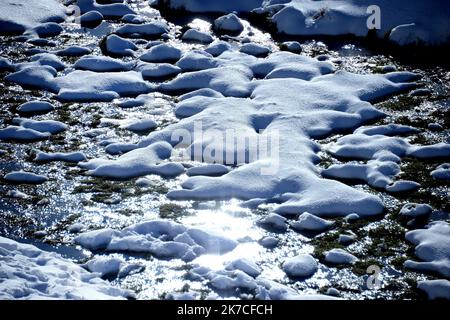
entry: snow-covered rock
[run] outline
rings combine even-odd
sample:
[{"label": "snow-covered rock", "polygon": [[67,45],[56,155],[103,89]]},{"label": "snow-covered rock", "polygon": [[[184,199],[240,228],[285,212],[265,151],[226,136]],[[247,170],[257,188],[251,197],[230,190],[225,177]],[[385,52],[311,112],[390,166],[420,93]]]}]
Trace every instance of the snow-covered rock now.
[{"label": "snow-covered rock", "polygon": [[182,39],[186,41],[190,41],[208,44],[214,41],[214,38],[209,34],[205,32],[199,30],[193,29],[189,29],[183,34]]},{"label": "snow-covered rock", "polygon": [[76,4],[80,9],[82,14],[92,11],[96,11],[100,13],[105,17],[110,18],[120,18],[128,14],[132,14],[136,13],[126,4],[122,3],[115,3],[99,4],[94,0],[76,0]]},{"label": "snow-covered rock", "polygon": [[34,141],[44,140],[50,137],[50,133],[46,132],[42,132],[31,129],[27,129],[19,126],[9,126],[3,129],[0,129],[0,140],[5,141],[33,142]]},{"label": "snow-covered rock", "polygon": [[193,167],[187,170],[187,172],[186,172],[188,176],[221,176],[229,172],[229,170],[226,166],[219,164],[211,164],[205,166]]},{"label": "snow-covered rock", "polygon": [[446,163],[439,166],[434,170],[431,173],[431,175],[434,179],[439,180],[450,180],[450,164]]},{"label": "snow-covered rock", "polygon": [[426,204],[407,203],[409,204],[404,205],[400,211],[400,215],[413,218],[423,216],[429,215],[433,210],[431,206]]},{"label": "snow-covered rock", "polygon": [[192,12],[206,12],[215,13],[219,12],[223,13],[227,13],[235,11],[238,12],[249,12],[252,10],[261,6],[264,0],[248,0],[244,1],[236,0],[219,1],[199,0],[169,0],[167,1],[158,1],[172,9],[181,9]]},{"label": "snow-covered rock", "polygon": [[73,57],[77,57],[89,54],[92,52],[91,49],[85,47],[79,46],[73,45],[75,46],[70,46],[60,50],[56,51],[55,54],[61,56]]},{"label": "snow-covered rock", "polygon": [[306,212],[299,216],[298,220],[290,223],[290,226],[295,230],[301,231],[305,231],[322,232],[329,229],[333,224],[333,222],[321,218]]},{"label": "snow-covered rock", "polygon": [[3,178],[5,181],[14,183],[35,184],[41,184],[47,181],[48,179],[46,176],[40,175],[34,173],[22,171],[14,171],[6,174]]},{"label": "snow-covered rock", "polygon": [[239,270],[255,278],[259,276],[261,274],[261,270],[254,262],[250,260],[245,258],[241,258],[230,262],[226,267],[227,270]]},{"label": "snow-covered rock", "polygon": [[204,51],[210,54],[215,57],[219,56],[224,52],[232,49],[231,45],[227,42],[220,40],[216,40],[210,44]]},{"label": "snow-covered rock", "polygon": [[447,278],[450,278],[450,225],[442,221],[437,222],[433,222],[425,229],[414,230],[406,233],[406,239],[410,242],[416,245],[415,254],[421,261],[419,262],[408,260],[404,263],[404,267],[418,271],[432,272],[440,274]]},{"label": "snow-covered rock", "polygon": [[243,44],[239,50],[241,52],[251,55],[259,57],[260,56],[264,56],[270,53],[270,48],[266,47],[266,46],[255,43],[245,43],[247,44]]},{"label": "snow-covered rock", "polygon": [[36,120],[21,118],[15,118],[12,120],[13,124],[19,125],[24,128],[33,130],[44,133],[57,134],[67,130],[68,126],[61,122],[53,120]]},{"label": "snow-covered rock", "polygon": [[83,27],[91,28],[95,28],[101,24],[104,18],[104,17],[99,11],[93,10],[85,13],[80,16],[80,25]]},{"label": "snow-covered rock", "polygon": [[309,277],[315,274],[318,270],[318,266],[316,260],[311,256],[306,254],[302,254],[291,258],[286,259],[283,263],[282,268],[285,273],[290,277],[298,278]]},{"label": "snow-covered rock", "polygon": [[121,37],[117,35],[113,34],[108,36],[105,41],[105,49],[107,53],[112,55],[119,56],[132,56],[134,55],[134,51],[138,49],[138,47],[132,42]]},{"label": "snow-covered rock", "polygon": [[142,76],[146,79],[164,78],[171,77],[178,75],[183,70],[177,66],[167,63],[140,63],[136,66],[135,70],[141,72]]},{"label": "snow-covered rock", "polygon": [[80,152],[76,152],[62,153],[59,152],[55,153],[49,153],[38,151],[35,156],[34,161],[39,162],[48,162],[57,161],[70,162],[77,163],[82,161],[86,161],[87,159],[84,153]]},{"label": "snow-covered rock", "polygon": [[143,119],[137,120],[122,126],[121,127],[125,129],[136,133],[147,132],[153,130],[157,127],[157,123],[152,119],[148,118],[149,119]]},{"label": "snow-covered rock", "polygon": [[425,292],[430,300],[441,299],[443,299],[450,300],[450,281],[446,280],[421,280],[423,281],[418,281],[418,283],[417,288]]},{"label": "snow-covered rock", "polygon": [[78,265],[54,253],[48,253],[28,244],[22,244],[12,240],[0,237],[0,299],[67,299],[71,300],[80,299],[86,299],[90,300],[95,299],[105,300],[129,298],[135,296],[129,291],[120,289],[112,286],[107,282],[100,279],[97,274],[90,273]]},{"label": "snow-covered rock", "polygon": [[338,265],[350,265],[355,263],[355,262],[359,260],[353,255],[342,249],[333,249],[324,253],[324,259],[326,262]]},{"label": "snow-covered rock", "polygon": [[109,72],[130,71],[134,67],[134,63],[130,62],[125,62],[121,60],[109,57],[103,56],[84,56],[77,61],[73,66],[73,68],[82,70],[86,70],[98,72]]},{"label": "snow-covered rock", "polygon": [[287,219],[279,215],[274,213],[270,213],[270,214],[258,221],[258,225],[264,228],[269,230],[273,230],[278,232],[282,232],[286,231],[288,227],[287,220]]},{"label": "snow-covered rock", "polygon": [[179,60],[181,57],[182,51],[179,49],[169,44],[162,43],[158,45],[153,46],[145,53],[139,58],[143,61],[150,62],[170,62]]},{"label": "snow-covered rock", "polygon": [[214,28],[219,31],[224,32],[231,32],[235,33],[243,31],[244,27],[238,16],[236,14],[230,13],[230,14],[217,18],[214,22]]},{"label": "snow-covered rock", "polygon": [[66,66],[61,60],[61,59],[54,54],[50,53],[42,53],[34,55],[29,59],[33,62],[35,62],[41,65],[47,65],[53,67],[55,70],[60,71],[64,70]]},{"label": "snow-covered rock", "polygon": [[17,109],[18,112],[23,114],[40,113],[50,112],[51,111],[55,109],[54,105],[48,102],[42,101],[31,101],[20,105]]},{"label": "snow-covered rock", "polygon": [[121,36],[128,37],[135,37],[154,38],[159,37],[168,31],[168,27],[167,24],[161,21],[152,22],[143,24],[126,24],[116,30],[116,33]]}]

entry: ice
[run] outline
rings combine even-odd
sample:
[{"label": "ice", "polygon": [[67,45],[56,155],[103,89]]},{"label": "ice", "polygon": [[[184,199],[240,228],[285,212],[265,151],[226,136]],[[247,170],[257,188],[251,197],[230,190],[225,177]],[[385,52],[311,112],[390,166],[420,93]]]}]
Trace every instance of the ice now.
[{"label": "ice", "polygon": [[84,56],[77,61],[73,66],[73,68],[83,70],[87,70],[97,72],[109,72],[130,71],[134,66],[134,62],[124,62],[121,60],[103,56]]},{"label": "ice", "polygon": [[426,229],[414,230],[406,233],[406,239],[410,242],[416,245],[415,252],[416,256],[422,260],[419,262],[408,260],[404,263],[404,266],[409,269],[426,272],[432,272],[440,274],[447,278],[450,278],[450,225],[444,221],[432,222]]},{"label": "ice", "polygon": [[43,113],[49,112],[55,109],[54,105],[48,102],[42,101],[31,101],[20,105],[17,109],[18,112],[22,114]]},{"label": "ice", "polygon": [[336,265],[351,265],[355,263],[355,262],[359,260],[353,255],[342,249],[331,249],[333,250],[326,251],[324,254],[324,260],[329,263]]},{"label": "ice", "polygon": [[186,41],[190,41],[208,44],[214,41],[214,38],[209,34],[205,32],[194,29],[189,29],[183,34],[182,39]]},{"label": "ice", "polygon": [[428,215],[433,211],[432,207],[426,204],[407,203],[409,204],[404,205],[400,212],[401,215],[409,217],[416,217]]},{"label": "ice", "polygon": [[66,16],[64,6],[59,1],[53,0],[44,0],[37,2],[32,2],[25,0],[1,0],[0,5],[2,9],[0,13],[0,34],[20,34],[47,22],[63,22]]},{"label": "ice", "polygon": [[219,31],[224,32],[234,32],[234,33],[243,31],[244,27],[238,16],[236,14],[230,13],[230,14],[217,18],[214,22],[214,28]]},{"label": "ice", "polygon": [[163,162],[163,160],[169,158],[171,155],[172,148],[169,143],[161,142],[152,145],[146,148],[142,148],[134,150],[118,158],[118,160],[95,159],[87,162],[88,163],[79,163],[80,167],[90,170],[89,174],[96,176],[101,176],[110,178],[123,179],[142,176],[150,174],[158,174],[164,176],[177,176],[185,171],[184,167],[180,164],[176,163]]},{"label": "ice", "polygon": [[181,50],[169,44],[162,43],[151,47],[147,52],[140,56],[140,60],[148,62],[171,62],[179,60],[181,58],[182,52]]},{"label": "ice", "polygon": [[138,48],[134,43],[119,36],[114,34],[107,36],[105,43],[105,49],[107,53],[116,56],[132,56],[134,55],[134,51],[138,49]]},{"label": "ice", "polygon": [[6,181],[14,183],[36,184],[41,184],[47,181],[48,179],[46,176],[40,175],[34,173],[22,171],[13,171],[6,174],[3,179]]},{"label": "ice", "polygon": [[3,129],[0,129],[0,140],[5,141],[33,142],[35,141],[48,139],[50,137],[50,133],[46,132],[41,132],[31,129],[27,129],[22,127],[16,126],[9,126]]},{"label": "ice", "polygon": [[218,164],[212,164],[210,165],[195,167],[188,169],[186,173],[187,173],[188,176],[221,176],[229,172],[229,170],[226,166]]},{"label": "ice", "polygon": [[270,53],[270,48],[266,47],[266,46],[255,43],[245,43],[247,44],[243,44],[240,49],[240,52],[255,56],[257,57],[264,56]]},{"label": "ice", "polygon": [[49,153],[38,151],[35,156],[34,161],[39,162],[50,162],[57,161],[70,162],[77,163],[82,161],[86,161],[87,159],[84,153],[80,152],[74,152],[62,153],[58,152],[54,153]]},{"label": "ice", "polygon": [[316,273],[318,269],[317,261],[311,256],[306,254],[302,254],[291,258],[287,258],[283,263],[282,268],[285,273],[290,277],[297,278],[304,278],[309,277]]},{"label": "ice", "polygon": [[418,283],[417,288],[425,292],[430,300],[441,299],[443,299],[450,300],[450,281],[446,280],[421,280],[423,281],[418,281]]},{"label": "ice", "polygon": [[313,215],[307,212],[300,215],[297,221],[291,222],[290,225],[294,230],[303,231],[322,232],[328,229],[333,225],[333,221],[328,221]]},{"label": "ice", "polygon": [[120,289],[112,286],[107,282],[100,279],[96,274],[92,274],[73,262],[64,259],[59,255],[43,251],[31,245],[18,243],[12,240],[0,237],[0,299],[80,299],[96,299],[105,300],[131,298],[135,295],[127,290]]},{"label": "ice", "polygon": [[231,251],[237,246],[237,242],[213,231],[202,230],[195,228],[188,228],[178,223],[166,220],[151,220],[136,224],[119,231],[107,229],[86,232],[79,235],[74,241],[78,244],[90,250],[103,250],[115,252],[148,253],[161,258],[176,258],[188,261],[194,260],[198,256],[206,253],[211,254],[222,254]]},{"label": "ice", "polygon": [[446,163],[439,166],[434,170],[431,173],[431,174],[434,179],[441,180],[450,180],[450,164]]},{"label": "ice", "polygon": [[77,0],[76,3],[80,9],[82,14],[95,10],[102,14],[104,17],[111,18],[120,18],[128,14],[132,14],[136,13],[126,4],[122,3],[99,4],[94,0]]},{"label": "ice", "polygon": [[58,121],[52,120],[36,120],[21,118],[14,118],[12,121],[13,124],[19,125],[24,128],[33,130],[44,133],[57,134],[62,132],[67,129],[67,125],[64,124]]}]

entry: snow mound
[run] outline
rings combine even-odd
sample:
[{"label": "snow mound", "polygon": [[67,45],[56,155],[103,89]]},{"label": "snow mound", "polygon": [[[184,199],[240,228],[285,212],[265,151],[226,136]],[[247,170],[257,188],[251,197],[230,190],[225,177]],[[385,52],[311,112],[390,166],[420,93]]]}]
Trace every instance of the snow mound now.
[{"label": "snow mound", "polygon": [[77,0],[76,3],[80,9],[82,14],[84,14],[90,11],[97,11],[107,18],[111,18],[115,19],[120,18],[128,14],[132,14],[136,13],[126,4],[122,3],[99,4],[94,0]]},{"label": "snow mound", "polygon": [[16,183],[35,184],[41,184],[47,181],[49,179],[45,176],[36,174],[30,172],[18,171],[14,171],[5,175],[3,179],[8,182]]},{"label": "snow mound", "polygon": [[430,300],[441,299],[443,299],[450,300],[450,281],[446,280],[422,280],[424,281],[419,281],[417,287],[421,290],[425,292]]},{"label": "snow mound", "polygon": [[15,118],[11,121],[15,124],[19,125],[24,128],[33,130],[44,133],[57,134],[62,132],[67,129],[67,125],[64,124],[58,121],[52,120],[36,120],[21,118]]},{"label": "snow mound", "polygon": [[138,49],[138,47],[132,42],[114,34],[108,36],[105,41],[105,49],[108,54],[115,56],[132,56],[134,55],[134,51]]},{"label": "snow mound", "polygon": [[238,16],[232,13],[218,18],[214,21],[214,28],[219,31],[224,32],[231,32],[235,33],[243,31],[244,27]]},{"label": "snow mound", "polygon": [[351,265],[355,263],[355,262],[359,260],[353,255],[342,249],[333,249],[324,253],[324,260],[329,263],[337,265]]},{"label": "snow mound", "polygon": [[159,37],[168,31],[168,27],[166,23],[159,21],[152,22],[143,24],[126,24],[116,30],[116,33],[121,36],[130,37],[137,38],[135,37],[154,38]]},{"label": "snow mound", "polygon": [[186,41],[189,41],[203,43],[208,44],[214,41],[214,38],[209,34],[205,32],[194,29],[189,29],[183,34],[182,39]]},{"label": "snow mound", "polygon": [[239,258],[241,259],[234,260],[227,264],[226,269],[227,270],[239,270],[255,278],[259,276],[261,273],[261,269],[252,261],[248,259],[244,258]]},{"label": "snow mound", "polygon": [[87,159],[84,153],[80,152],[76,152],[62,153],[59,152],[55,153],[49,153],[38,151],[35,156],[34,161],[39,162],[51,162],[56,161],[69,162],[76,163],[84,161],[88,160]]},{"label": "snow mound", "polygon": [[131,298],[135,296],[129,291],[113,287],[107,282],[100,279],[97,274],[91,274],[76,264],[67,260],[56,254],[43,251],[31,245],[18,243],[12,240],[0,237],[0,299],[68,299],[72,300],[79,299],[85,299],[90,300],[94,299],[105,300]]},{"label": "snow mound", "polygon": [[290,226],[295,230],[304,231],[323,232],[330,228],[333,224],[333,222],[321,218],[306,212],[299,216],[298,220],[291,223],[290,222]]},{"label": "snow mound", "polygon": [[175,258],[190,261],[205,253],[212,254],[222,254],[231,251],[237,246],[237,242],[222,235],[217,233],[193,228],[187,228],[181,224],[166,220],[152,220],[133,225],[120,231],[109,229],[98,230],[82,233],[74,239],[75,243],[91,250],[102,250],[114,252],[149,253],[157,257],[164,258]]},{"label": "snow mound", "polygon": [[266,47],[266,46],[255,43],[245,43],[247,44],[243,44],[239,50],[240,52],[255,56],[257,57],[264,56],[270,53],[270,48]]},{"label": "snow mound", "polygon": [[121,127],[125,129],[136,133],[147,132],[153,130],[157,127],[157,123],[152,119],[139,119],[141,120],[134,121],[125,125],[121,126]]},{"label": "snow mound", "polygon": [[195,167],[188,169],[186,173],[187,173],[188,176],[221,176],[229,172],[229,170],[226,166],[218,164],[211,164],[209,165]]},{"label": "snow mound", "polygon": [[288,226],[287,221],[287,219],[279,215],[274,213],[271,213],[257,222],[258,225],[268,230],[279,232],[283,232],[287,231]]},{"label": "snow mound", "polygon": [[450,278],[450,225],[442,221],[432,223],[425,229],[411,231],[406,233],[406,239],[410,242],[416,245],[415,253],[418,258],[422,260],[421,262],[407,260],[404,264],[405,267],[413,270],[427,272],[432,272],[440,274],[447,278]]},{"label": "snow mound", "polygon": [[9,126],[3,129],[0,129],[0,140],[5,141],[31,142],[42,140],[44,140],[50,137],[50,133],[46,132],[42,132],[17,126]]},{"label": "snow mound", "polygon": [[450,180],[450,164],[446,163],[439,166],[434,170],[431,173],[431,175],[434,179],[439,180]]},{"label": "snow mound", "polygon": [[63,22],[66,16],[64,7],[58,0],[44,0],[36,2],[33,2],[25,0],[0,0],[0,6],[2,9],[0,13],[0,34],[21,34],[46,22]]},{"label": "snow mound", "polygon": [[76,46],[70,46],[66,48],[57,51],[54,53],[60,56],[75,57],[77,57],[89,54],[91,53],[91,50],[89,48],[78,46],[74,45]]},{"label": "snow mound", "polygon": [[192,12],[199,12],[197,13],[205,12],[216,13],[218,12],[223,13],[227,13],[235,11],[238,12],[248,12],[256,8],[261,6],[264,1],[262,0],[248,0],[244,1],[236,0],[220,1],[198,0],[159,0],[159,3],[173,9],[181,9]]},{"label": "snow mound", "polygon": [[290,258],[286,259],[283,263],[282,268],[285,273],[290,277],[297,278],[304,278],[309,277],[316,273],[318,269],[317,261],[310,255],[303,254]]},{"label": "snow mound", "polygon": [[165,78],[175,76],[179,74],[182,70],[178,67],[168,63],[139,63],[135,69],[137,71],[141,72],[142,76],[146,79]]},{"label": "snow mound", "polygon": [[432,207],[426,204],[407,203],[400,211],[400,215],[406,216],[409,217],[418,217],[428,215],[433,211]]},{"label": "snow mound", "polygon": [[134,62],[125,62],[121,60],[103,56],[84,56],[77,61],[73,66],[73,68],[83,70],[98,72],[109,72],[130,71],[134,66]]},{"label": "snow mound", "polygon": [[80,16],[80,25],[83,27],[91,28],[95,28],[101,24],[104,18],[104,16],[99,12],[95,10],[93,10],[85,13]]},{"label": "snow mound", "polygon": [[48,102],[42,101],[31,101],[23,104],[18,107],[17,110],[20,113],[24,114],[41,113],[45,113],[54,110],[54,105]]},{"label": "snow mound", "polygon": [[65,65],[56,55],[49,53],[41,53],[39,54],[34,55],[29,59],[33,62],[35,62],[41,65],[47,65],[53,67],[55,70],[60,71],[64,70],[66,66]]},{"label": "snow mound", "polygon": [[174,46],[168,44],[162,43],[163,44],[156,45],[152,47],[145,53],[139,58],[143,61],[150,62],[170,62],[179,60],[181,57],[182,51]]},{"label": "snow mound", "polygon": [[157,174],[165,176],[177,176],[185,171],[184,167],[180,164],[176,163],[164,162],[163,161],[171,156],[172,147],[168,143],[160,142],[145,148],[142,148],[131,151],[120,157],[116,160],[96,159],[83,163],[79,163],[79,166],[89,170],[89,174],[96,176],[108,177],[109,178],[123,179],[148,175],[149,174]]}]

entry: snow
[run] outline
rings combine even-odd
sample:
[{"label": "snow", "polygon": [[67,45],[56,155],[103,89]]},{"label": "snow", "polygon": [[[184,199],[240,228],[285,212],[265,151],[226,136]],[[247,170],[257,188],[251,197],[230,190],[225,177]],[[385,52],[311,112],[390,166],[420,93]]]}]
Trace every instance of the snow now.
[{"label": "snow", "polygon": [[165,78],[175,76],[179,74],[182,70],[178,67],[168,63],[139,63],[135,69],[137,71],[141,72],[142,76],[146,79]]},{"label": "snow", "polygon": [[204,51],[210,54],[215,57],[219,56],[224,52],[230,50],[231,50],[231,45],[227,42],[220,40],[216,40],[210,44]]},{"label": "snow", "polygon": [[357,235],[352,232],[353,231],[348,231],[348,234],[340,234],[338,240],[339,243],[343,245],[348,245],[352,243],[357,239]]},{"label": "snow", "polygon": [[60,56],[75,57],[77,57],[89,54],[91,53],[91,50],[90,49],[85,47],[79,46],[73,45],[75,46],[70,46],[66,48],[57,51],[54,53]]},{"label": "snow", "polygon": [[89,174],[103,177],[123,179],[142,176],[150,174],[157,174],[165,176],[177,176],[185,171],[184,167],[180,164],[176,163],[163,162],[163,160],[171,156],[172,147],[168,143],[160,142],[161,143],[156,143],[146,148],[142,148],[131,151],[120,157],[116,160],[98,159],[91,160],[86,163],[79,163],[79,166],[89,170]]},{"label": "snow", "polygon": [[29,87],[41,89],[47,89],[50,83],[56,75],[57,71],[53,68],[49,66],[36,66],[32,67],[26,67],[16,72],[10,74],[5,77],[5,80],[17,83],[23,87]]},{"label": "snow", "polygon": [[36,120],[21,118],[14,118],[12,121],[13,124],[19,125],[24,128],[33,130],[44,133],[57,134],[62,132],[67,129],[67,125],[64,124],[58,121],[52,120]]},{"label": "snow", "polygon": [[258,277],[261,273],[261,269],[252,261],[246,258],[242,258],[232,261],[226,265],[226,270],[239,270],[249,275],[254,278]]},{"label": "snow", "polygon": [[450,180],[450,164],[446,163],[439,166],[434,170],[431,173],[431,175],[434,179],[439,180]]},{"label": "snow", "polygon": [[268,236],[263,238],[259,241],[260,245],[268,249],[271,249],[276,247],[277,245],[278,247],[279,242],[276,238]]},{"label": "snow", "polygon": [[279,47],[283,50],[285,50],[294,53],[301,53],[303,49],[300,43],[296,41],[286,41],[288,42],[283,42],[281,46]]},{"label": "snow", "polygon": [[59,35],[63,30],[63,28],[58,24],[54,22],[46,22],[48,23],[43,23],[33,28],[31,32],[37,34],[40,38],[53,37]]},{"label": "snow", "polygon": [[136,13],[126,4],[122,3],[99,4],[94,0],[77,0],[76,5],[80,8],[82,15],[90,11],[97,11],[107,18],[120,18],[128,14],[132,14]]},{"label": "snow", "polygon": [[116,30],[116,33],[121,36],[128,37],[135,37],[154,38],[159,37],[168,31],[168,27],[166,23],[159,21],[155,21],[157,22],[153,22],[142,24],[126,24]]},{"label": "snow", "polygon": [[333,226],[333,222],[318,217],[307,212],[304,212],[299,216],[298,220],[290,223],[291,228],[295,230],[302,231],[308,231],[321,232],[325,231]]},{"label": "snow", "polygon": [[103,278],[110,276],[117,276],[120,270],[124,263],[122,259],[115,257],[109,257],[102,256],[95,258],[82,265],[85,269],[91,272],[97,273]]},{"label": "snow", "polygon": [[279,232],[284,232],[288,229],[287,219],[275,213],[271,213],[266,216],[257,222],[259,226],[269,230],[273,230]]},{"label": "snow", "polygon": [[417,288],[425,292],[430,300],[441,299],[443,299],[450,300],[450,281],[446,280],[421,280],[423,281],[418,281],[418,283]]},{"label": "snow", "polygon": [[15,183],[36,184],[41,184],[47,181],[49,179],[45,176],[36,174],[30,172],[20,171],[12,171],[5,175],[3,178],[5,181]]},{"label": "snow", "polygon": [[290,277],[297,278],[304,278],[309,277],[313,275],[317,272],[318,268],[317,261],[311,256],[306,254],[302,254],[291,258],[287,258],[283,263],[282,268],[285,273]]},{"label": "snow", "polygon": [[437,221],[429,224],[426,229],[420,229],[411,231],[406,233],[406,239],[413,244],[416,245],[415,252],[416,256],[422,261],[419,262],[408,260],[404,263],[405,267],[416,271],[431,272],[440,274],[447,278],[450,278],[450,225],[443,221]]},{"label": "snow", "polygon": [[18,112],[23,114],[40,113],[44,113],[49,112],[55,109],[54,105],[48,102],[42,101],[31,101],[20,105],[17,109]]},{"label": "snow", "polygon": [[243,31],[244,27],[238,16],[236,14],[230,13],[230,14],[217,18],[214,22],[214,28],[219,31],[226,32],[231,32],[235,33]]},{"label": "snow", "polygon": [[186,172],[188,176],[221,176],[229,172],[229,170],[226,166],[218,164],[210,164],[212,165],[208,165],[190,168]]},{"label": "snow", "polygon": [[[450,27],[446,21],[450,13],[450,8],[445,0],[423,1],[416,1],[413,6],[409,0],[392,1],[386,0],[361,0],[327,1],[300,0],[284,1],[283,5],[276,0],[272,0],[264,7],[256,11],[260,13],[272,12],[272,20],[280,33],[305,36],[310,35],[346,35],[350,34],[362,37],[368,36],[367,20],[374,13],[368,10],[369,6],[376,5],[380,7],[381,13],[381,28],[374,33],[380,38],[387,36],[391,41],[401,45],[408,45],[420,42],[432,45],[443,43],[449,41]],[[429,16],[433,16],[432,20],[428,19]]]},{"label": "snow", "polygon": [[190,41],[208,44],[214,41],[214,38],[209,34],[205,32],[199,30],[193,29],[189,29],[183,34],[182,39],[186,41]]},{"label": "snow", "polygon": [[22,127],[16,126],[9,126],[3,129],[0,129],[0,140],[5,141],[34,142],[32,141],[44,140],[50,137],[50,133],[46,132],[41,132],[31,129],[27,129]]},{"label": "snow", "polygon": [[115,252],[124,252],[149,253],[157,257],[164,258],[178,258],[186,261],[190,261],[203,254],[222,254],[231,251],[237,246],[237,242],[221,234],[211,231],[185,227],[181,224],[167,220],[150,220],[130,226],[120,231],[109,229],[97,230],[83,233],[76,237],[74,242],[90,250],[103,250]]},{"label": "snow", "polygon": [[44,0],[37,2],[32,2],[25,0],[0,0],[0,6],[2,9],[0,13],[0,34],[19,34],[23,33],[27,30],[37,27],[42,24],[48,22],[63,22],[66,16],[64,6],[59,1],[53,0]]},{"label": "snow", "polygon": [[29,199],[30,197],[30,196],[18,190],[9,190],[6,195],[7,197],[19,199]]},{"label": "snow", "polygon": [[95,10],[93,10],[85,13],[80,16],[80,22],[81,26],[89,28],[94,28],[98,26],[103,22],[104,16],[99,12]]},{"label": "snow", "polygon": [[151,130],[153,130],[157,127],[157,123],[152,119],[148,118],[149,119],[142,119],[135,121],[132,122],[121,127],[123,128],[130,131],[137,133],[143,132],[147,132]]},{"label": "snow", "polygon": [[33,62],[36,62],[41,65],[47,65],[53,67],[55,70],[60,71],[64,70],[66,66],[65,65],[56,55],[49,53],[41,53],[39,54],[34,55],[29,59]]},{"label": "snow", "polygon": [[134,62],[125,62],[121,60],[103,56],[84,56],[77,61],[73,66],[73,68],[82,70],[86,70],[98,72],[109,72],[130,71],[134,66]]},{"label": "snow", "polygon": [[180,59],[182,54],[181,50],[169,44],[162,43],[154,46],[150,48],[147,52],[140,56],[140,60],[148,62],[169,62],[176,61]]},{"label": "snow", "polygon": [[59,152],[53,153],[49,153],[38,151],[35,156],[34,161],[41,162],[48,162],[59,161],[77,163],[82,161],[86,161],[87,159],[84,153],[80,152],[73,152],[63,153]]},{"label": "snow", "polygon": [[0,237],[0,299],[29,299],[33,300],[42,299],[85,299],[89,300],[96,299],[105,300],[131,298],[135,296],[130,291],[117,288],[112,286],[107,282],[100,279],[97,274],[93,274],[88,272],[78,265],[61,257],[61,256],[54,253],[49,253],[41,250],[32,245],[22,244],[12,240]]},{"label": "snow", "polygon": [[405,205],[404,205],[400,211],[400,215],[410,217],[417,217],[429,215],[433,210],[431,206],[426,204],[409,203]]},{"label": "snow", "polygon": [[183,9],[187,11],[194,12],[206,12],[215,13],[219,12],[223,13],[227,13],[235,11],[238,12],[248,12],[260,6],[263,2],[263,0],[248,0],[244,1],[236,0],[219,1],[199,0],[170,0],[168,1],[164,1],[167,6],[173,9]]},{"label": "snow", "polygon": [[117,56],[132,56],[134,55],[134,51],[138,49],[138,48],[134,43],[119,36],[114,34],[107,36],[105,43],[105,48],[107,53]]},{"label": "snow", "polygon": [[264,56],[270,53],[270,48],[266,47],[266,46],[255,43],[245,43],[247,44],[243,44],[240,49],[240,52],[255,56],[257,57]]},{"label": "snow", "polygon": [[333,250],[326,251],[324,254],[324,259],[326,262],[338,265],[351,265],[355,263],[359,259],[354,256],[346,251],[342,249],[331,249]]}]

